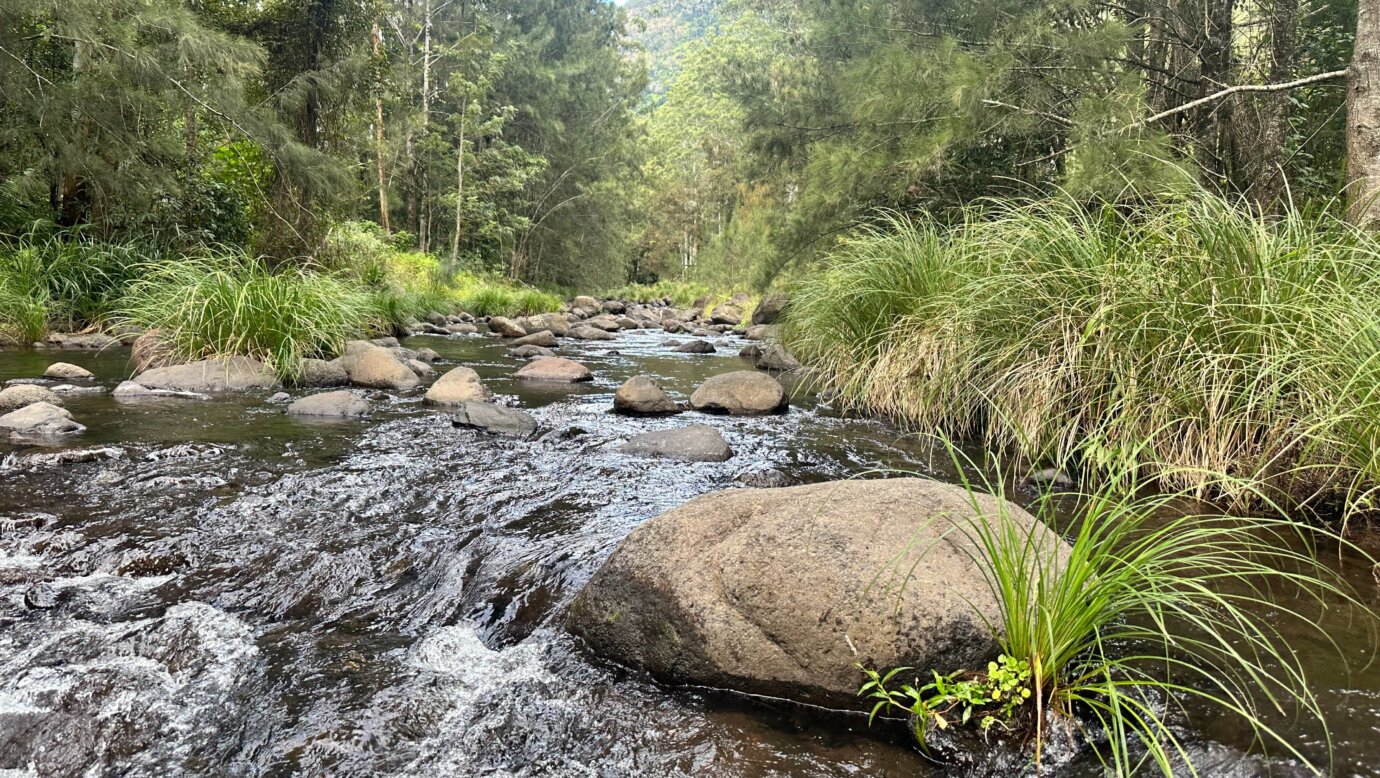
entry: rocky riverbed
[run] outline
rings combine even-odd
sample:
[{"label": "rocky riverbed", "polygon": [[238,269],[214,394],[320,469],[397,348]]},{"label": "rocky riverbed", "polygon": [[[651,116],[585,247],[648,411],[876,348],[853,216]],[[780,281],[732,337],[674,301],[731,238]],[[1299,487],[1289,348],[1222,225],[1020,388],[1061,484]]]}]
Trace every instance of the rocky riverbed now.
[{"label": "rocky riverbed", "polygon": [[[874,421],[841,417],[786,375],[789,406],[781,413],[734,415],[690,399],[711,376],[756,368],[736,355],[748,342],[731,333],[703,331],[714,353],[677,351],[664,330],[619,328],[615,317],[610,339],[559,336],[555,352],[587,368],[590,381],[531,380],[516,375],[528,359],[509,355],[510,342],[476,332],[406,338],[402,348],[435,351],[434,374],[402,389],[351,388],[368,415],[289,414],[266,387],[202,400],[168,396],[126,401],[98,392],[62,393],[62,407],[86,429],[57,439],[0,441],[0,775],[175,774],[230,775],[943,775],[909,746],[903,726],[867,729],[861,718],[699,689],[672,688],[590,656],[563,627],[570,604],[619,543],[643,521],[705,493],[734,486],[812,483],[894,468],[946,478],[926,445]],[[1339,774],[1370,774],[1379,754],[1380,668],[1345,670],[1308,634],[1297,647],[1320,657],[1313,674],[1333,723]],[[423,399],[435,377],[460,366],[471,368],[499,406],[530,415],[531,434],[493,435],[453,423],[454,408]],[[113,390],[129,373],[127,347],[100,351],[0,351],[0,380],[36,378],[58,360],[91,371],[85,385]],[[1266,762],[1240,754],[1251,742],[1230,720],[1205,713],[1193,722],[1201,748],[1219,759],[1212,774],[1262,775]],[[730,453],[689,461],[625,448],[637,436],[696,425],[717,433]],[[614,413],[614,393],[634,376],[647,376],[675,406],[651,415]],[[1354,656],[1370,650],[1374,640],[1350,631],[1345,613],[1335,613],[1335,636]],[[1304,732],[1305,745],[1316,757],[1322,733]],[[1359,582],[1370,574],[1338,561]],[[1093,759],[1074,774],[1099,774]]]}]

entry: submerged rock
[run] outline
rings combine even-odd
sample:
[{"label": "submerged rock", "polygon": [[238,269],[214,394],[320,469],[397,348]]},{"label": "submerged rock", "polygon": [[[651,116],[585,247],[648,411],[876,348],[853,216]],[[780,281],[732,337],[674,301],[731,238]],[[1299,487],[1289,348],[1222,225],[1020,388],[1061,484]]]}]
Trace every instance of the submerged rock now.
[{"label": "submerged rock", "polygon": [[46,402],[37,402],[6,414],[0,417],[0,428],[16,434],[42,436],[55,436],[76,434],[85,430],[84,426],[74,421],[70,412],[56,405]]},{"label": "submerged rock", "polygon": [[536,423],[531,415],[519,409],[509,408],[486,402],[466,402],[459,407],[452,418],[454,426],[478,430],[484,432],[523,438],[530,437],[536,430]]},{"label": "submerged rock", "polygon": [[49,366],[44,373],[44,377],[64,381],[82,381],[94,379],[96,375],[84,368],[67,362],[57,362]]},{"label": "submerged rock", "polygon": [[735,475],[735,481],[743,486],[753,488],[780,488],[794,485],[794,480],[783,471],[766,465],[759,465],[742,470]]},{"label": "submerged rock", "polygon": [[640,456],[700,462],[722,462],[732,457],[734,452],[717,430],[706,425],[698,424],[680,428],[647,432],[635,436],[618,447],[619,452]]},{"label": "submerged rock", "polygon": [[437,405],[458,405],[470,402],[483,402],[491,400],[493,395],[488,388],[484,386],[477,372],[467,367],[455,367],[443,375],[428,389],[424,399],[426,403]]},{"label": "submerged rock", "polygon": [[246,357],[214,358],[186,364],[155,368],[142,373],[132,379],[138,384],[151,389],[208,393],[270,389],[278,385],[278,379],[271,369],[262,362]]},{"label": "submerged rock", "polygon": [[559,357],[550,357],[532,361],[517,371],[516,377],[525,380],[571,383],[589,381],[593,379],[592,373],[587,367],[575,361]]},{"label": "submerged rock", "polygon": [[615,412],[631,415],[663,415],[680,413],[682,409],[654,380],[647,376],[639,375],[627,380],[614,392],[613,405]]},{"label": "submerged rock", "polygon": [[337,390],[307,396],[294,401],[287,409],[288,415],[303,416],[349,418],[355,418],[367,415],[371,411],[367,401],[348,390]]},{"label": "submerged rock", "polygon": [[788,402],[784,389],[776,379],[766,374],[750,371],[735,371],[714,376],[704,382],[691,396],[690,404],[693,409],[704,412],[734,415],[758,415],[776,413],[786,410]]},{"label": "submerged rock", "polygon": [[534,345],[526,345],[512,348],[507,351],[508,355],[518,358],[551,357],[555,357],[555,353],[552,349]]},{"label": "submerged rock", "polygon": [[[861,675],[855,664],[881,669],[904,666],[945,671],[981,666],[998,649],[987,623],[1000,627],[999,607],[973,557],[982,553],[954,528],[974,513],[968,492],[958,487],[919,478],[833,482],[776,489],[736,489],[705,495],[643,523],[630,534],[574,601],[567,624],[598,655],[646,670],[662,680],[737,690],[820,704],[856,707]],[[1034,532],[1053,554],[1065,547],[1061,539],[1016,505],[999,510],[996,497],[976,495],[977,506],[989,517],[1006,516],[1018,532]]]},{"label": "submerged rock", "polygon": [[123,381],[112,393],[112,397],[118,400],[132,400],[158,398],[209,399],[209,395],[196,392],[165,389],[150,388],[133,381]]}]

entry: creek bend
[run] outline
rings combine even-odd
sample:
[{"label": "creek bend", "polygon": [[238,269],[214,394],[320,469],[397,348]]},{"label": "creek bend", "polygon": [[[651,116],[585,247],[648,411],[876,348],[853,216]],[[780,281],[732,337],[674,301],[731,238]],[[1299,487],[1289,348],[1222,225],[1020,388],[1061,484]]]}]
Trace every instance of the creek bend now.
[{"label": "creek bend", "polygon": [[[420,404],[421,393],[370,393],[374,414],[361,422],[315,422],[287,417],[260,394],[118,403],[108,395],[69,397],[67,406],[88,431],[54,447],[0,444],[0,775],[560,775],[943,776],[908,745],[902,726],[867,729],[863,720],[694,689],[669,689],[586,655],[561,626],[567,606],[580,588],[636,524],[703,493],[733,486],[744,469],[773,466],[798,483],[861,476],[889,468],[951,478],[927,445],[878,421],[840,417],[801,388],[782,417],[636,419],[610,414],[612,391],[631,375],[649,374],[679,400],[712,374],[744,368],[735,337],[717,338],[718,355],[672,354],[663,332],[624,331],[612,342],[563,341],[560,352],[594,371],[592,384],[548,386],[521,383],[501,341],[483,337],[412,337],[404,344],[439,351],[438,372],[460,364],[474,368],[501,398],[534,414],[539,436],[522,442],[453,428],[446,413]],[[1341,607],[1321,616],[1351,667],[1313,633],[1286,634],[1304,656],[1331,725],[1336,775],[1373,775],[1380,760],[1380,668],[1369,662],[1374,639]],[[1249,757],[1250,734],[1224,715],[1194,710],[1193,735],[1200,770],[1213,775],[1303,774],[1290,760]],[[717,427],[737,454],[722,464],[636,459],[612,449],[635,433],[690,423]],[[127,349],[98,354],[68,351],[0,351],[0,379],[33,378],[58,359],[90,368],[108,388],[127,374]],[[1374,592],[1369,570],[1345,554],[1330,557],[1361,592]],[[1310,758],[1324,758],[1323,733],[1307,724],[1298,737]],[[106,450],[61,461],[52,453]],[[1073,773],[1101,774],[1088,758]]]}]

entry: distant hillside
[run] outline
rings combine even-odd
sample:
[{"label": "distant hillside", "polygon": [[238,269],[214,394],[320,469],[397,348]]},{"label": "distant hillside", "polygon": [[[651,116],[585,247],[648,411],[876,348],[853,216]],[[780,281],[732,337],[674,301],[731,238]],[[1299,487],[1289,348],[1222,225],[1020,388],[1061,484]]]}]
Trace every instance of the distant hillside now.
[{"label": "distant hillside", "polygon": [[703,36],[718,24],[718,0],[629,0],[624,7],[632,20],[630,27],[631,35],[647,50],[650,79],[648,91],[659,94],[679,65],[678,53],[682,45]]}]

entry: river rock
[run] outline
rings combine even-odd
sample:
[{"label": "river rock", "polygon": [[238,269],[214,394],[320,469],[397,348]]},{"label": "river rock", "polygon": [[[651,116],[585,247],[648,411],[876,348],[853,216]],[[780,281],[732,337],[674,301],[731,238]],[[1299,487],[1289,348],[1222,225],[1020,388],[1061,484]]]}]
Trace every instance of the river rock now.
[{"label": "river rock", "polygon": [[799,370],[803,366],[784,347],[777,343],[770,343],[761,349],[754,363],[758,369],[776,372],[793,372]]},{"label": "river rock", "polygon": [[713,308],[710,314],[710,321],[715,324],[736,325],[742,321],[743,316],[741,308],[737,305],[731,302],[725,302]]},{"label": "river rock", "polygon": [[495,316],[490,318],[488,324],[490,331],[495,333],[504,338],[520,338],[527,334],[525,330],[515,322],[508,318],[500,316]]},{"label": "river rock", "polygon": [[592,380],[593,376],[587,367],[575,361],[559,357],[551,357],[532,361],[517,371],[516,377],[523,380],[558,382],[574,383]]},{"label": "river rock", "polygon": [[41,386],[26,384],[19,384],[9,386],[0,391],[0,411],[9,411],[19,409],[37,403],[46,403],[56,406],[62,406],[63,402],[59,395],[47,388]]},{"label": "river rock", "polygon": [[435,374],[435,369],[429,364],[423,361],[413,358],[403,358],[399,359],[418,377],[426,377]]},{"label": "river rock", "polygon": [[777,380],[769,375],[751,371],[735,371],[710,377],[691,395],[690,404],[693,409],[704,412],[737,415],[757,415],[783,412],[789,404],[783,388]]},{"label": "river rock", "polygon": [[610,315],[598,315],[584,322],[585,326],[596,328],[610,333],[619,331],[621,329],[616,318]]},{"label": "river rock", "polygon": [[570,324],[566,315],[558,313],[547,313],[541,315],[541,319],[548,330],[558,337],[565,337],[570,332]]},{"label": "river rock", "polygon": [[620,316],[615,320],[621,330],[632,330],[639,329],[643,326],[639,321],[627,316]]},{"label": "river rock", "polygon": [[716,429],[701,423],[680,428],[647,432],[636,435],[618,447],[620,452],[638,456],[700,462],[721,462],[733,457],[733,451]]},{"label": "river rock", "polygon": [[363,417],[370,412],[370,405],[362,398],[349,390],[338,390],[305,396],[293,402],[286,411],[289,415],[302,416],[351,418]]},{"label": "river rock", "polygon": [[134,340],[131,349],[130,363],[133,370],[136,374],[155,368],[177,364],[183,361],[176,357],[172,346],[164,337],[160,329],[150,329]]},{"label": "river rock", "polygon": [[768,340],[777,338],[778,334],[778,325],[753,325],[746,328],[743,333],[743,337],[752,340]]},{"label": "river rock", "polygon": [[50,333],[45,341],[50,345],[54,345],[60,348],[76,350],[104,350],[122,345],[119,339],[103,333],[85,333],[81,334],[61,333]]},{"label": "river rock", "polygon": [[146,387],[134,381],[122,381],[112,393],[112,397],[118,400],[135,400],[161,398],[203,399],[209,399],[209,395],[196,392]]},{"label": "river rock", "polygon": [[464,322],[448,324],[445,328],[450,334],[464,335],[475,334],[478,332],[478,327],[472,323]]},{"label": "river rock", "polygon": [[602,303],[601,308],[605,313],[617,315],[622,314],[627,310],[626,305],[623,301],[617,300],[607,300]]},{"label": "river rock", "polygon": [[67,362],[57,362],[49,366],[44,373],[44,377],[64,381],[84,381],[94,379],[96,375],[84,368]]},{"label": "river rock", "polygon": [[[974,558],[982,552],[958,529],[974,513],[969,494],[961,488],[921,478],[830,482],[777,489],[737,489],[707,494],[641,524],[626,538],[572,604],[567,625],[599,655],[646,670],[662,680],[782,697],[817,704],[856,707],[861,675],[855,663],[880,670],[913,665],[921,675],[983,666],[998,650],[987,623],[1001,629],[999,606]],[[1014,523],[1016,532],[1034,533],[1051,553],[1063,553],[1064,541],[1014,504],[1000,513],[996,497],[974,496],[983,515]]]},{"label": "river rock", "polygon": [[528,345],[538,346],[546,348],[553,348],[557,346],[557,340],[555,335],[548,330],[543,330],[518,338],[512,341],[511,346],[516,347]]},{"label": "river rock", "polygon": [[379,348],[364,353],[356,360],[349,372],[351,383],[358,386],[391,390],[405,390],[419,386],[420,380],[409,366],[400,361],[387,349]]},{"label": "river rock", "polygon": [[298,386],[310,388],[332,387],[349,385],[349,375],[345,367],[337,361],[329,361],[318,359],[303,359],[301,372],[295,382]]},{"label": "river rock", "polygon": [[378,347],[391,349],[400,347],[400,343],[397,337],[391,336],[372,338],[368,342]]},{"label": "river rock", "polygon": [[582,295],[574,298],[571,303],[572,311],[582,318],[588,318],[597,314],[602,310],[602,306],[598,300],[592,297]]},{"label": "river rock", "polygon": [[460,366],[452,369],[440,377],[427,391],[424,400],[427,404],[442,405],[459,405],[471,402],[486,402],[492,399],[492,393],[482,382],[478,373],[467,367]]},{"label": "river rock", "polygon": [[417,350],[414,358],[428,364],[433,364],[442,358],[440,354],[432,349],[424,347]]},{"label": "river rock", "polygon": [[767,295],[760,300],[753,313],[749,322],[753,325],[768,325],[776,323],[789,301],[788,296],[783,293],[773,293]]},{"label": "river rock", "polygon": [[768,465],[762,464],[747,468],[735,474],[734,480],[744,486],[754,488],[779,488],[794,485],[793,479],[784,472]]},{"label": "river rock", "polygon": [[508,349],[507,355],[519,358],[552,357],[556,355],[552,349],[534,345],[526,345]]},{"label": "river rock", "polygon": [[262,362],[248,357],[237,356],[225,358],[214,358],[186,364],[154,368],[139,374],[133,380],[140,385],[153,389],[207,393],[270,389],[278,385],[278,379],[272,370]]},{"label": "river rock", "polygon": [[459,407],[452,418],[454,426],[479,430],[485,432],[523,438],[531,436],[536,430],[536,423],[532,416],[523,410],[510,408],[486,402],[466,402]]},{"label": "river rock", "polygon": [[70,412],[49,402],[36,402],[0,416],[0,428],[16,434],[27,435],[52,436],[75,434],[85,430],[84,426],[74,421]]},{"label": "river rock", "polygon": [[660,415],[675,414],[681,412],[680,406],[668,396],[664,390],[651,377],[639,375],[629,379],[616,390],[613,400],[614,412],[631,415]]},{"label": "river rock", "polygon": [[571,328],[569,332],[570,337],[581,340],[613,340],[615,336],[604,330],[584,324],[580,324]]},{"label": "river rock", "polygon": [[710,343],[704,340],[696,339],[681,344],[674,347],[673,351],[680,353],[703,354],[710,354],[716,352],[716,348]]}]

